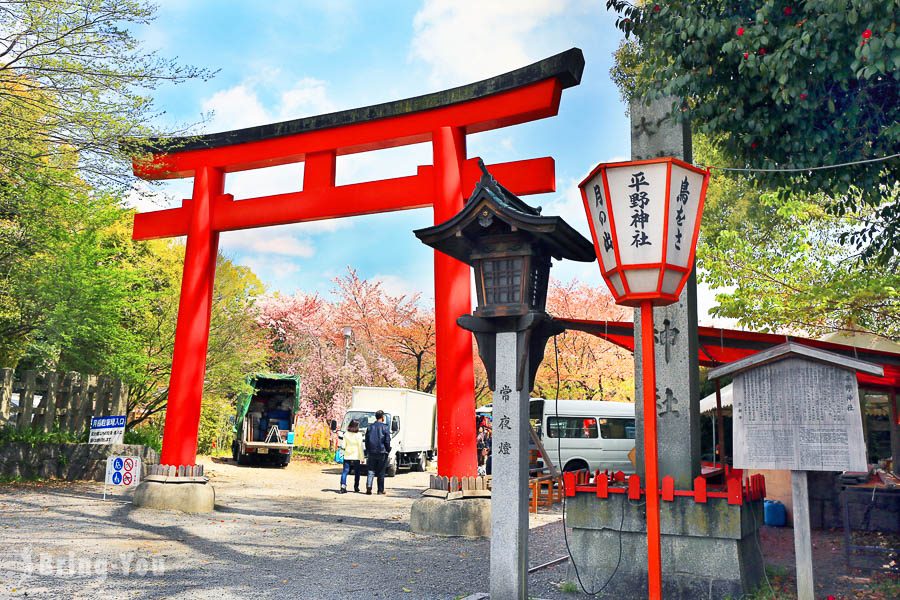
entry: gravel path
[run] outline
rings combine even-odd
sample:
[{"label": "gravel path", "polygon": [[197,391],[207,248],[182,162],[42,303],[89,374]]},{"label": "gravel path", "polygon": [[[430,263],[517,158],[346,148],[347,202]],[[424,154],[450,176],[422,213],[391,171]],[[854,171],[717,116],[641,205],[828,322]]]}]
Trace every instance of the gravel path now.
[{"label": "gravel path", "polygon": [[[336,493],[339,472],[335,466],[295,462],[285,469],[239,467],[226,460],[204,461],[217,494],[217,511],[210,515],[189,515],[132,508],[127,494],[102,501],[101,484],[57,482],[0,486],[0,597],[59,598],[275,598],[328,599],[349,598],[456,598],[488,589],[489,542],[415,535],[408,530],[409,506],[427,485],[427,473],[403,473],[387,480],[388,496]],[[564,555],[558,510],[532,517],[530,537],[531,565],[540,564]],[[542,570],[530,577],[531,594],[544,598],[572,598],[555,587],[565,574],[565,564]]]},{"label": "gravel path", "polygon": [[[0,485],[0,598],[171,598],[227,600],[240,598],[319,599],[373,598],[452,599],[488,590],[489,542],[415,535],[408,530],[410,505],[426,486],[428,473],[403,473],[387,480],[388,496],[337,495],[339,470],[335,466],[295,462],[285,469],[239,467],[223,459],[203,460],[217,493],[217,511],[207,516],[132,508],[129,494],[114,496],[103,502],[100,483],[52,483]],[[896,577],[846,571],[839,532],[814,532],[818,597],[889,599],[897,595]],[[792,530],[763,528],[761,544],[773,569],[772,583],[777,598],[793,598]],[[532,516],[529,540],[531,566],[566,556],[558,508]],[[566,563],[529,575],[530,595],[549,600],[585,598],[584,594],[561,591],[557,584],[565,578]]]}]

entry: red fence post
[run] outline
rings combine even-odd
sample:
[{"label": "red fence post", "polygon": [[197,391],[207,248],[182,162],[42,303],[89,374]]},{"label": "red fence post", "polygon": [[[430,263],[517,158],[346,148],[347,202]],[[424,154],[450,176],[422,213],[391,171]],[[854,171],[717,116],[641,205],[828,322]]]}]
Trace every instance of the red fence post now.
[{"label": "red fence post", "polygon": [[727,500],[728,504],[738,505],[742,504],[743,494],[743,490],[742,479],[738,477],[731,477],[727,479],[726,491],[727,489]]},{"label": "red fence post", "polygon": [[[475,476],[477,469],[472,335],[458,326],[456,321],[459,316],[471,313],[470,266],[436,250],[434,259],[435,271],[435,309],[437,421],[438,475]],[[465,197],[462,187],[462,176],[466,153],[466,140],[462,128],[442,127],[433,133],[433,161],[435,172],[434,222],[439,225],[454,216],[463,208]]]},{"label": "red fence post", "polygon": [[703,476],[699,476],[694,479],[694,498],[695,502],[703,503],[707,502],[707,480]]},{"label": "red fence post", "polygon": [[596,493],[597,497],[604,498],[608,498],[608,479],[607,474],[603,473],[597,475],[596,480]]},{"label": "red fence post", "polygon": [[661,490],[662,500],[670,502],[674,501],[674,478],[671,476],[665,476],[662,480],[662,488]]},{"label": "red fence post", "polygon": [[[639,475],[633,474],[628,477],[628,498],[632,500],[639,500],[641,495],[640,484],[640,480]],[[647,490],[647,494],[649,497],[650,490]]]},{"label": "red fence post", "polygon": [[219,235],[211,229],[213,199],[222,194],[224,189],[224,175],[220,170],[202,166],[194,175],[192,214],[186,243],[183,276],[177,321],[167,407],[160,462],[167,465],[194,465],[196,461],[197,440],[208,344],[212,297]]}]

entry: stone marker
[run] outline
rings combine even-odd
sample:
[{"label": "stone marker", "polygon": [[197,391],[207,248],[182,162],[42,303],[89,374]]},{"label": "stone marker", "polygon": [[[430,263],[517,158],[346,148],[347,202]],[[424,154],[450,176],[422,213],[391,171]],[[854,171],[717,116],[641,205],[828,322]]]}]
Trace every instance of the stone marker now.
[{"label": "stone marker", "polygon": [[[677,489],[690,489],[693,481],[700,471],[699,387],[696,282],[693,272],[676,304],[654,308],[655,352],[657,390],[657,427],[659,476],[672,475]],[[690,128],[686,123],[678,123],[671,113],[673,99],[665,98],[646,106],[640,100],[630,103],[632,161],[670,155],[692,163]],[[641,352],[635,354],[635,412],[643,415],[643,401]],[[643,419],[636,419],[637,473],[644,477],[643,436]],[[635,348],[640,349],[640,309],[634,309],[634,328]]]},{"label": "stone marker", "polygon": [[[496,377],[493,395],[492,493],[491,504],[492,521],[490,591],[492,600],[517,600],[526,598],[528,553],[527,548],[528,522],[528,435],[529,385],[517,391],[517,332],[501,332],[496,334]],[[521,359],[527,361],[527,352]]]},{"label": "stone marker", "polygon": [[[751,592],[764,577],[763,562],[755,535],[763,520],[761,500],[730,504],[720,497],[697,503],[693,498],[676,496],[673,500],[660,502],[660,511],[663,597],[669,600],[688,600],[740,597]],[[692,273],[677,304],[654,308],[655,352],[657,395],[658,470],[660,478],[671,474],[676,490],[692,490],[700,469],[699,388],[696,279]],[[567,523],[574,531],[569,539],[573,557],[568,566],[567,580],[575,581],[574,561],[587,588],[595,591],[606,584],[602,597],[633,598],[647,588],[646,510],[643,503],[630,503],[625,495],[613,494],[602,500],[591,494],[580,493],[567,501]],[[690,127],[672,117],[673,100],[664,98],[645,107],[639,100],[630,104],[632,160],[669,156],[692,162]],[[635,355],[636,407],[636,471],[644,478],[642,364],[639,350]],[[641,348],[639,308],[635,312],[635,348]]]}]

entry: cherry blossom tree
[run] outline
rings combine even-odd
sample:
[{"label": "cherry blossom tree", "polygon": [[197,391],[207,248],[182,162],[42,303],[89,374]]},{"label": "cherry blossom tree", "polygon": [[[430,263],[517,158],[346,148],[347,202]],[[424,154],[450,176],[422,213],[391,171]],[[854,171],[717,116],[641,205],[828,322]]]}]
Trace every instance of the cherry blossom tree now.
[{"label": "cherry blossom tree", "polygon": [[[420,306],[418,296],[391,296],[383,290],[380,283],[361,279],[353,269],[348,269],[347,274],[335,280],[334,298],[331,302],[317,295],[303,294],[266,296],[257,303],[257,322],[265,332],[271,348],[270,368],[274,371],[299,374],[302,378],[301,414],[311,421],[320,423],[341,417],[349,405],[352,387],[358,385],[393,387],[413,386],[424,391],[434,390],[434,311]],[[342,334],[345,327],[350,327],[352,332],[348,348]]]},{"label": "cherry blossom tree", "polygon": [[297,294],[288,296],[282,295],[267,296],[257,302],[257,322],[267,334],[271,349],[270,368],[274,371],[301,375],[301,419],[320,423],[340,416],[348,404],[353,371],[364,371],[364,365],[360,365],[355,361],[344,365],[342,349],[338,346],[339,336],[331,333],[335,326],[332,307],[316,295]]},{"label": "cherry blossom tree", "polygon": [[[562,399],[573,399],[633,401],[634,395],[633,360],[631,353],[595,336],[579,331],[567,331],[555,338],[558,351],[558,369],[552,339],[548,342],[544,360],[536,376],[534,395],[546,398],[555,398],[558,370],[560,387],[558,396]],[[598,320],[628,320],[631,316],[630,311],[616,305],[605,289],[595,287],[573,280],[565,284],[552,279],[548,294],[547,311],[555,317]]]}]

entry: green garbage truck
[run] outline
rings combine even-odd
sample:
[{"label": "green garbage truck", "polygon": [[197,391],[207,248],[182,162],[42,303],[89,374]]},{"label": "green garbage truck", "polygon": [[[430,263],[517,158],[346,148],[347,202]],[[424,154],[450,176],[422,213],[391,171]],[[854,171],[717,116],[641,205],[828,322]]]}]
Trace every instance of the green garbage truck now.
[{"label": "green garbage truck", "polygon": [[285,467],[290,463],[293,449],[293,426],[295,417],[299,409],[301,383],[299,375],[260,373],[247,377],[248,391],[238,397],[236,414],[233,429],[232,457],[239,465],[258,464],[267,464]]}]

